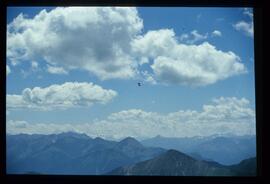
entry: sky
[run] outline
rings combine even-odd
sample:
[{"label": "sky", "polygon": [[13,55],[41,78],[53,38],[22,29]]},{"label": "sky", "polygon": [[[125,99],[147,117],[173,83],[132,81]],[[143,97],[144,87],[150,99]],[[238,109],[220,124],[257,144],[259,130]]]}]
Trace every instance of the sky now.
[{"label": "sky", "polygon": [[101,137],[109,139],[119,139],[124,137],[131,136],[139,139],[157,136],[176,137],[208,136],[213,134],[244,135],[255,134],[255,110],[253,12],[251,8],[214,8],[154,7],[8,7],[7,12],[7,51],[6,66],[7,88],[6,97],[7,133],[13,134],[22,133],[38,133],[47,134],[68,131],[75,131],[86,134],[92,137]]}]

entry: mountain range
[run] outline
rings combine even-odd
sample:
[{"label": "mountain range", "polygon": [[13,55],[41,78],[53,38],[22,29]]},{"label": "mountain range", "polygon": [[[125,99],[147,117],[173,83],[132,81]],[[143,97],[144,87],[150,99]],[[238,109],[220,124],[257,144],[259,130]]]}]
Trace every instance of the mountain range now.
[{"label": "mountain range", "polygon": [[33,172],[48,174],[102,174],[122,165],[130,164],[149,159],[154,157],[161,153],[165,152],[165,149],[159,148],[145,147],[135,139],[130,137],[124,139],[118,142],[105,140],[101,138],[97,138],[93,139],[84,134],[79,134],[71,132],[66,133],[45,135],[39,135],[35,134],[31,135],[24,134],[14,135],[7,135],[7,173],[14,173],[18,174],[22,173]]},{"label": "mountain range", "polygon": [[153,138],[142,140],[141,143],[146,146],[160,147],[166,149],[174,149],[192,156],[200,160],[204,160],[213,161],[226,165],[238,164],[242,160],[252,157],[256,157],[256,139],[255,135],[239,136],[226,135],[222,136],[214,135],[213,136],[199,137],[200,136],[194,137],[190,137],[176,138],[157,136]]},{"label": "mountain range", "polygon": [[119,141],[112,141],[99,138],[92,138],[84,134],[80,134],[72,132],[46,135],[34,134],[31,135],[27,134],[7,135],[7,174],[27,174],[31,173],[40,174],[55,174],[78,175],[159,175],[200,176],[215,176],[250,175],[256,175],[256,158],[244,159],[238,164],[226,166],[216,162],[211,159],[206,159],[196,152],[192,152],[187,154],[178,150],[168,149],[152,146],[146,146],[143,140],[144,145],[130,136]]}]

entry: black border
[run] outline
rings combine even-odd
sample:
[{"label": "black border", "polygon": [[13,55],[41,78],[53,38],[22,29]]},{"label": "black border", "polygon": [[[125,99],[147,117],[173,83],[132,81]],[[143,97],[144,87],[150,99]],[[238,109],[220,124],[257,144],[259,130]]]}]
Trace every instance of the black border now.
[{"label": "black border", "polygon": [[[257,177],[176,177],[154,176],[156,177],[146,176],[139,177],[131,176],[78,176],[56,175],[6,175],[6,125],[6,75],[3,71],[1,78],[2,90],[0,90],[1,98],[1,111],[0,116],[2,120],[0,124],[1,136],[1,151],[0,155],[1,159],[0,163],[1,163],[0,173],[1,179],[8,183],[20,183],[24,182],[43,183],[98,183],[102,182],[107,183],[128,183],[132,182],[137,183],[143,182],[152,183],[198,183],[202,184],[209,183],[213,183],[217,184],[222,183],[241,183],[245,184],[254,183],[261,183],[267,174],[268,166],[265,162],[265,159],[269,157],[266,153],[262,151],[266,142],[265,135],[265,124],[263,124],[263,63],[263,48],[262,44],[263,36],[263,30],[262,26],[263,22],[263,8],[260,2],[253,0],[181,0],[177,1],[171,0],[152,0],[148,1],[138,0],[91,0],[93,1],[85,0],[0,0],[1,25],[6,25],[6,7],[11,6],[143,6],[145,7],[150,6],[163,7],[161,6],[172,7],[176,6],[193,7],[254,7],[254,45],[255,61],[256,113],[257,154]],[[1,49],[1,60],[6,61],[6,30],[5,26],[1,26]],[[0,61],[1,71],[6,70],[6,62],[1,62]]]}]

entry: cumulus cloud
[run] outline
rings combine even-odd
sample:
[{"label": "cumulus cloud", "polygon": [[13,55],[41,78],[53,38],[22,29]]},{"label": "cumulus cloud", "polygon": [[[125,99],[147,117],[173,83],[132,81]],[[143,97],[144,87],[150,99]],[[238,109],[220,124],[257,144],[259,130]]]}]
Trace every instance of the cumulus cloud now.
[{"label": "cumulus cloud", "polygon": [[[41,59],[45,61],[47,66],[47,72],[53,74],[67,74],[71,70],[85,70],[95,75],[101,80],[114,79],[112,78],[125,79],[144,77],[144,81],[154,84],[162,83],[165,84],[174,84],[196,86],[202,86],[212,84],[220,80],[246,72],[246,68],[241,62],[241,58],[231,51],[225,52],[219,50],[214,46],[206,42],[197,44],[208,38],[208,34],[202,34],[195,30],[177,37],[173,29],[165,29],[148,31],[146,34],[142,35],[143,21],[139,16],[136,8],[120,7],[61,7],[49,11],[43,10],[32,18],[28,18],[22,14],[16,17],[11,23],[7,25],[7,56],[12,65],[17,65],[26,60],[32,61]],[[149,70],[145,71],[139,66],[148,65]]]},{"label": "cumulus cloud", "polygon": [[9,75],[11,72],[10,68],[7,64],[6,66],[6,75]]},{"label": "cumulus cloud", "polygon": [[52,74],[68,74],[68,73],[64,68],[60,67],[58,67],[47,65],[47,71]]},{"label": "cumulus cloud", "polygon": [[180,36],[180,40],[185,43],[192,44],[196,43],[200,41],[206,40],[208,38],[208,34],[207,33],[203,35],[204,34],[200,34],[197,30],[194,30],[189,33],[191,34],[187,34],[185,33]]},{"label": "cumulus cloud", "polygon": [[247,21],[242,20],[233,25],[234,28],[238,31],[242,32],[246,35],[250,37],[253,37],[254,33],[253,15],[252,11],[250,10],[252,9],[244,8],[244,9],[243,14],[249,17],[249,19],[251,20]]},{"label": "cumulus cloud", "polygon": [[215,134],[233,134],[238,135],[255,134],[255,111],[249,107],[249,102],[246,98],[226,97],[221,97],[212,100],[211,104],[204,105],[200,111],[190,110],[180,110],[176,112],[172,112],[167,114],[163,114],[155,112],[149,112],[139,109],[131,109],[113,113],[106,118],[101,120],[96,120],[89,123],[64,124],[48,123],[27,123],[23,129],[21,123],[22,122],[10,121],[7,122],[7,132],[12,133],[41,133],[46,134],[53,133],[57,133],[65,131],[75,131],[88,134],[90,136],[94,137],[98,136],[113,139],[120,139],[124,137],[131,136],[138,138],[143,138],[152,137],[159,135],[170,137],[178,137],[207,136]]},{"label": "cumulus cloud", "polygon": [[220,31],[216,30],[215,30],[212,32],[212,36],[215,37],[221,37],[222,35],[222,33]]},{"label": "cumulus cloud", "polygon": [[146,55],[154,61],[150,66],[152,70],[151,76],[152,75],[154,80],[166,84],[175,84],[197,86],[202,86],[212,84],[220,80],[223,80],[229,77],[241,74],[248,72],[247,71],[239,56],[232,52],[224,52],[215,48],[216,47],[206,42],[199,45],[187,45],[178,42],[174,32],[172,29],[164,29],[156,31],[149,31],[143,36],[137,38],[133,43],[134,52],[140,53],[137,55]]},{"label": "cumulus cloud", "polygon": [[49,12],[43,10],[32,18],[28,18],[22,14],[13,20],[7,27],[7,57],[14,63],[18,63],[24,60],[43,59],[48,63],[53,65],[57,65],[68,71],[74,69],[84,69],[94,74],[103,80],[114,78],[120,78],[124,79],[133,77],[135,74],[135,65],[133,59],[129,53],[130,42],[141,30],[143,26],[142,20],[139,17],[136,8],[120,7],[63,7],[54,9]]},{"label": "cumulus cloud", "polygon": [[82,82],[83,83],[75,82],[67,82],[61,85],[55,84],[44,88],[38,87],[34,87],[33,89],[27,88],[23,90],[21,94],[18,95],[14,94],[7,94],[6,99],[7,97],[7,108],[10,109],[27,108],[39,110],[44,110],[65,109],[73,107],[79,107],[90,106],[95,103],[105,104],[112,100],[113,98],[117,96],[117,92],[113,90],[108,90],[101,87],[92,83]]},{"label": "cumulus cloud", "polygon": [[253,37],[253,28],[254,30],[253,25],[252,21],[251,23],[243,21],[240,21],[234,25],[234,27],[236,30],[244,32],[244,34],[246,34],[248,36]]}]

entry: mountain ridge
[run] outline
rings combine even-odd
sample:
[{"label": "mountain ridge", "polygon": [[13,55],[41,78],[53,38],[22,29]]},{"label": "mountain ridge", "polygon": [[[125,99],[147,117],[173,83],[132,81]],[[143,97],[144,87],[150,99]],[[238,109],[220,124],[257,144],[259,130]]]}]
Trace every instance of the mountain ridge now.
[{"label": "mountain ridge", "polygon": [[149,148],[142,145],[135,138],[128,138],[118,142],[103,139],[99,137],[93,138],[83,134],[73,133],[67,133],[44,135],[31,135],[27,134],[13,135],[7,135],[7,173],[23,173],[32,172],[48,174],[102,174],[122,165],[130,164],[152,158],[165,151],[164,149],[158,148]]},{"label": "mountain ridge", "polygon": [[197,137],[199,136],[191,137],[164,137],[159,135],[152,138],[142,140],[141,143],[145,146],[149,146],[160,147],[166,149],[175,149],[181,152],[191,155],[198,155],[204,159],[214,161],[220,163],[224,165],[230,165],[239,163],[241,160],[252,157],[256,156],[256,138],[254,135],[234,136],[222,136],[214,135],[206,137]]},{"label": "mountain ridge", "polygon": [[175,176],[230,176],[234,174],[228,169],[226,168],[219,168],[212,165],[204,161],[199,161],[185,154],[172,149],[154,158],[128,166],[121,167],[114,170],[106,174],[109,175],[152,175]]},{"label": "mountain ridge", "polygon": [[256,176],[256,167],[254,164],[256,158],[252,158],[248,159],[242,161],[238,164],[230,166],[225,166],[214,162],[202,161],[197,160],[187,155],[176,150],[171,149],[164,153],[154,158],[131,165],[117,168],[106,174],[109,175],[130,175],[139,176],[143,175],[158,176],[162,175],[163,176]]},{"label": "mountain ridge", "polygon": [[[168,175],[195,176],[238,175],[243,176],[248,175],[255,175],[257,171],[254,171],[256,159],[244,160],[237,164],[226,166],[213,161],[209,161],[197,154],[188,154],[179,150],[145,146],[134,138],[128,137],[118,141],[107,140],[100,137],[92,138],[84,134],[69,132],[64,133],[44,135],[40,134],[35,134],[31,135],[27,134],[7,135],[7,173],[12,174],[34,173],[51,174],[57,174],[100,175],[107,174],[117,170],[113,175],[117,175],[117,172],[126,175],[126,171],[131,174],[138,172],[139,175]],[[220,143],[223,139],[218,139]],[[139,172],[143,170],[143,174]]]}]

